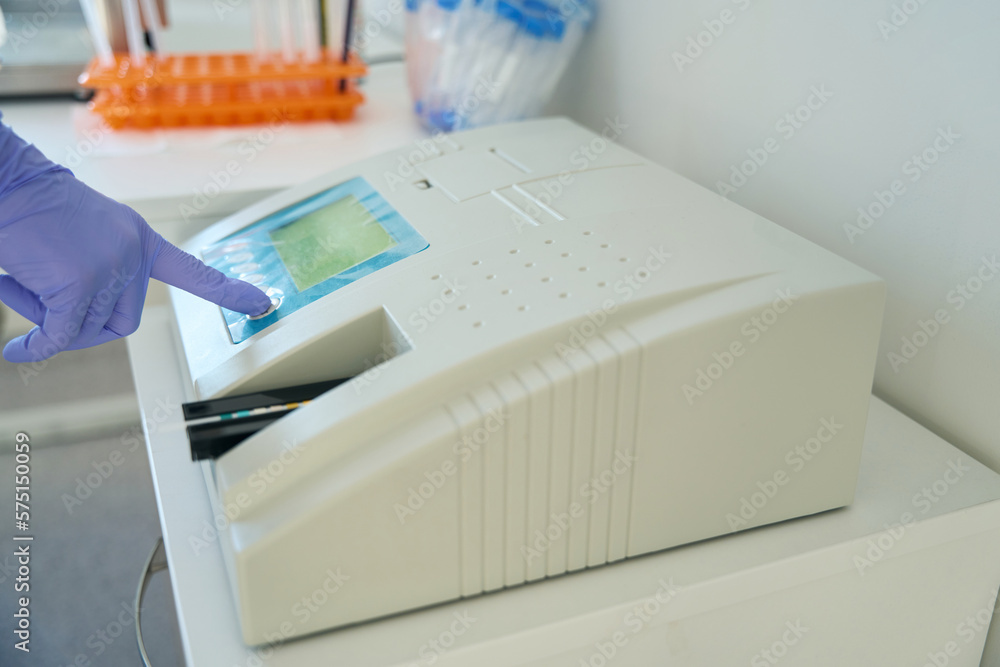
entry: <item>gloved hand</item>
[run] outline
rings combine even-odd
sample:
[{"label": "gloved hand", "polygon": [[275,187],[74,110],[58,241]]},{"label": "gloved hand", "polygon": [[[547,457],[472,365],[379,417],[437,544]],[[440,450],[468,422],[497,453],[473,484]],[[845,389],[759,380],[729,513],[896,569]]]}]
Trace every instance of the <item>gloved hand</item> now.
[{"label": "gloved hand", "polygon": [[0,123],[0,265],[9,275],[0,274],[0,300],[37,325],[30,332],[7,343],[2,356],[10,362],[39,361],[64,350],[86,348],[128,335],[138,328],[149,278],[155,278],[232,310],[257,316],[270,306],[270,299],[257,287],[228,277],[162,239],[134,210],[102,195],[76,179],[71,172],[48,161],[39,151],[16,136],[10,128]]}]

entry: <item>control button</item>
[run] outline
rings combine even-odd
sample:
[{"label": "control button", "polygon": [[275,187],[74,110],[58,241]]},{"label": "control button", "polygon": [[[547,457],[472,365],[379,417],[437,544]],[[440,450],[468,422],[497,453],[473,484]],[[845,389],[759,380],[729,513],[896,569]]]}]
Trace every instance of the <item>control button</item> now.
[{"label": "control button", "polygon": [[258,320],[268,316],[277,310],[281,303],[281,299],[277,297],[271,297],[271,306],[263,313],[259,315],[255,316],[247,316],[249,320]]},{"label": "control button", "polygon": [[221,248],[221,252],[226,253],[234,252],[240,250],[244,250],[248,247],[248,243],[243,241],[239,241],[225,246]]},{"label": "control button", "polygon": [[259,268],[259,264],[253,262],[249,262],[230,267],[230,272],[238,274],[249,273],[255,271]]},{"label": "control button", "polygon": [[[264,275],[257,273],[251,273],[247,274],[243,274],[239,275],[239,279],[254,285],[259,286],[263,283],[265,279]],[[265,289],[263,286],[261,289]]]},{"label": "control button", "polygon": [[259,286],[260,289],[264,290],[266,295],[273,298],[276,297],[280,298],[284,295],[283,291],[279,288],[263,286]]},{"label": "control button", "polygon": [[246,262],[253,259],[253,254],[250,252],[239,252],[232,254],[225,257],[226,261],[230,263],[235,264]]}]

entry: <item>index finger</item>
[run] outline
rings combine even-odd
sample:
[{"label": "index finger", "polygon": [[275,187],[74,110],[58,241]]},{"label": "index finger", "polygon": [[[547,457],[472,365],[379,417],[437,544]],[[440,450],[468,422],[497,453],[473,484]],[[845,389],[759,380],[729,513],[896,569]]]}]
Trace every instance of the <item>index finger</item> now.
[{"label": "index finger", "polygon": [[161,244],[151,270],[150,276],[231,310],[251,315],[257,315],[267,310],[271,304],[269,297],[261,290],[248,283],[228,277],[213,267],[208,266],[192,255],[161,239]]}]

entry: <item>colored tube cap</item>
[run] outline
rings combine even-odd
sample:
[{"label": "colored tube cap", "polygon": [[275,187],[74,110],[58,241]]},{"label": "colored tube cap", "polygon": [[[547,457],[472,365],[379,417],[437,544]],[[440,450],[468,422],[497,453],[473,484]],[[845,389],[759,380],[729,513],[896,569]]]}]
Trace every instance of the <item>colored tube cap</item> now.
[{"label": "colored tube cap", "polygon": [[528,15],[524,17],[523,26],[525,32],[537,38],[541,39],[546,35],[547,29],[546,22],[543,17],[535,15]]},{"label": "colored tube cap", "polygon": [[523,17],[522,11],[516,6],[506,0],[498,0],[496,7],[496,12],[501,17],[519,24]]},{"label": "colored tube cap", "polygon": [[537,12],[559,12],[556,8],[540,0],[524,0],[523,6],[525,10]]}]

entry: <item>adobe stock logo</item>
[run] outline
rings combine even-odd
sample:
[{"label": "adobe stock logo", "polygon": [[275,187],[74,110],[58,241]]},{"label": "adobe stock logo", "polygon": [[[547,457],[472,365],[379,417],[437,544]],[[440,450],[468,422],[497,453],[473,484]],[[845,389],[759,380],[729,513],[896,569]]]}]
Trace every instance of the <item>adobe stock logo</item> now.
[{"label": "adobe stock logo", "polygon": [[[731,165],[729,169],[729,176],[725,181],[717,180],[715,185],[718,193],[727,198],[745,186],[783,146],[781,140],[769,135],[756,147],[748,148],[745,152],[747,158]],[[828,89],[825,84],[811,86],[802,103],[776,119],[774,129],[785,142],[789,141],[813,119],[817,114],[834,96],[834,92]]]},{"label": "adobe stock logo", "polygon": [[900,165],[901,175],[906,177],[906,182],[901,178],[896,178],[889,183],[885,190],[874,190],[872,194],[873,198],[865,205],[857,208],[857,217],[855,223],[844,223],[843,229],[849,242],[853,245],[857,239],[870,229],[897,203],[902,200],[909,190],[908,182],[915,185],[936,164],[945,153],[949,152],[962,136],[954,131],[951,126],[938,128],[934,137],[924,148],[913,154]]},{"label": "adobe stock logo", "polygon": [[945,308],[939,308],[926,319],[918,319],[917,324],[909,336],[901,336],[899,347],[889,351],[886,358],[894,373],[899,373],[902,368],[907,365],[940,334],[953,318],[958,313],[1000,274],[1000,262],[995,254],[989,257],[983,256],[977,269],[963,281],[958,282],[946,295],[946,302],[952,307],[950,311]]},{"label": "adobe stock logo", "polygon": [[[733,9],[723,8],[715,18],[704,19],[701,23],[703,29],[694,34],[688,36],[683,49],[672,51],[672,58],[679,73],[682,73],[715,44],[727,29],[727,26],[735,24],[739,16]],[[731,0],[740,11],[744,12],[751,7],[752,0]]]},{"label": "adobe stock logo", "polygon": [[880,19],[875,23],[884,41],[888,41],[893,35],[909,22],[910,18],[916,15],[929,0],[904,0],[901,3],[892,5],[892,10],[887,19]]},{"label": "adobe stock logo", "polygon": [[725,517],[731,531],[736,531],[747,527],[780,491],[793,480],[795,474],[803,470],[809,462],[818,457],[826,446],[834,440],[839,432],[844,428],[844,424],[838,422],[835,416],[821,418],[814,435],[786,452],[784,459],[791,471],[779,468],[772,476],[762,481],[758,480],[755,485],[757,489],[748,495],[740,498],[738,508],[735,513],[727,513]]},{"label": "adobe stock logo", "polygon": [[788,288],[775,291],[776,297],[768,307],[744,322],[740,328],[740,332],[745,339],[737,339],[721,350],[712,353],[713,360],[703,368],[697,368],[693,382],[682,385],[681,390],[689,406],[693,406],[696,401],[713,387],[716,382],[720,380],[757,341],[779,321],[780,316],[787,312],[799,297]]}]

